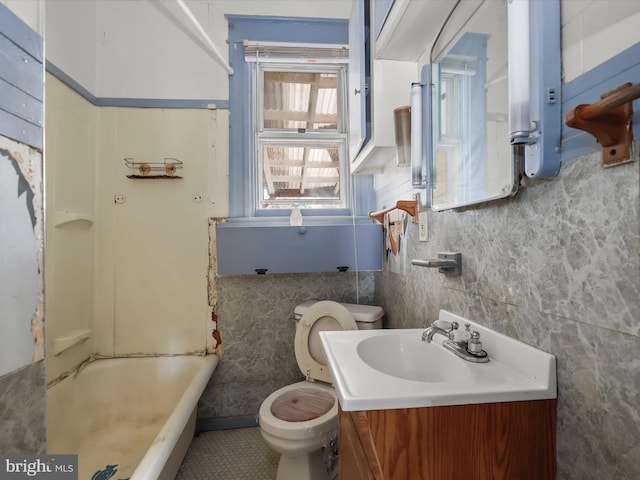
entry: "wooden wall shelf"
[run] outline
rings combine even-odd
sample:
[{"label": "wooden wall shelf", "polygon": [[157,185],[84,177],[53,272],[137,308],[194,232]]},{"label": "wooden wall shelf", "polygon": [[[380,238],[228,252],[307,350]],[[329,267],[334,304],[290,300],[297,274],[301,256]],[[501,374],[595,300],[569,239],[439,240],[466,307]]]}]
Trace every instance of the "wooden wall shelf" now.
[{"label": "wooden wall shelf", "polygon": [[640,84],[627,83],[602,95],[601,100],[592,104],[584,104],[578,105],[566,112],[565,117],[566,124],[570,127],[583,130],[593,135],[602,147],[602,159],[603,167],[609,167],[631,162],[632,158],[633,125],[632,127],[633,106],[632,101],[640,96]]}]

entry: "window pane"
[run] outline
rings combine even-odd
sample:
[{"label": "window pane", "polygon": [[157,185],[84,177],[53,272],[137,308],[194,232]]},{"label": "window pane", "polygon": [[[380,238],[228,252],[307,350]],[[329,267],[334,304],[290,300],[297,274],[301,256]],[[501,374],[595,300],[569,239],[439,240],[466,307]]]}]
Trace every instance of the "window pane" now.
[{"label": "window pane", "polygon": [[340,170],[340,159],[343,155],[341,146],[333,142],[327,145],[304,144],[300,143],[271,142],[262,145],[261,150],[262,167],[261,208],[289,208],[295,204],[308,208],[344,208],[345,204],[343,182]]},{"label": "window pane", "polygon": [[338,77],[336,73],[297,71],[299,72],[264,71],[263,112],[264,129],[273,129],[338,130],[338,97],[337,93]]}]

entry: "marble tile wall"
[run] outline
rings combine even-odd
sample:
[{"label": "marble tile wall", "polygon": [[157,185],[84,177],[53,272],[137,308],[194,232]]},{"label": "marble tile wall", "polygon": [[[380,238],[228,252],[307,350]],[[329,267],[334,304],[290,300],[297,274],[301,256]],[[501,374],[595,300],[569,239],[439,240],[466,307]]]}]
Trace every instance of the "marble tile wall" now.
[{"label": "marble tile wall", "polygon": [[295,361],[294,348],[295,324],[293,320],[294,306],[309,300],[331,300],[350,303],[373,304],[374,286],[374,274],[370,272],[358,272],[356,281],[356,273],[329,273],[251,276],[225,276],[216,278],[218,327],[222,335],[222,357],[201,399],[198,411],[198,419],[214,419],[252,415],[257,415],[261,403],[270,394],[281,387],[304,379]]},{"label": "marble tile wall", "polygon": [[551,180],[534,182],[511,199],[459,211],[429,212],[429,242],[418,242],[417,225],[410,225],[405,247],[408,258],[435,258],[438,251],[458,251],[462,253],[463,276],[450,279],[436,270],[409,266],[405,274],[391,273],[388,269],[376,275],[375,303],[385,307],[387,321],[392,328],[423,327],[437,318],[439,309],[445,309],[474,320],[556,355],[558,372],[558,413],[557,436],[558,478],[570,480],[594,479],[631,480],[640,478],[640,258],[640,161],[604,170],[600,165],[600,153],[594,153],[563,164],[560,176]]},{"label": "marble tile wall", "polygon": [[5,454],[44,454],[46,449],[46,438],[45,415],[46,408],[45,393],[45,361],[39,361],[16,370],[0,377],[0,453]]}]

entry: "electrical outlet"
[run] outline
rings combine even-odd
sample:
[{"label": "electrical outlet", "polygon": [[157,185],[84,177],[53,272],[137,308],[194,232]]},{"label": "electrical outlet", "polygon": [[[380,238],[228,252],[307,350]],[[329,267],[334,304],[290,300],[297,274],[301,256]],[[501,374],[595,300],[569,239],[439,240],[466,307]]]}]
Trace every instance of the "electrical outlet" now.
[{"label": "electrical outlet", "polygon": [[122,194],[115,194],[114,197],[114,203],[117,204],[124,204],[126,201],[126,196]]},{"label": "electrical outlet", "polygon": [[195,203],[201,203],[203,200],[203,196],[200,194],[197,193],[192,196],[192,201]]},{"label": "electrical outlet", "polygon": [[425,211],[419,213],[418,218],[419,216],[419,241],[424,242],[428,241],[428,233],[427,212]]}]

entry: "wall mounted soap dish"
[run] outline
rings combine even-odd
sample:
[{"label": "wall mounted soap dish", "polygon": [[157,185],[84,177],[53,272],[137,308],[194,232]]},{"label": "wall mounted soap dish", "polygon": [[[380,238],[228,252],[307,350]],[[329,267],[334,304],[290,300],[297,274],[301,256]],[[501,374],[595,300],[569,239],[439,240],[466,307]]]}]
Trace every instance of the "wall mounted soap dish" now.
[{"label": "wall mounted soap dish", "polygon": [[124,158],[125,165],[132,171],[126,178],[139,179],[149,179],[156,178],[179,179],[183,177],[176,175],[178,170],[183,168],[183,162],[175,158],[168,157],[162,162],[138,162],[131,158]]}]

